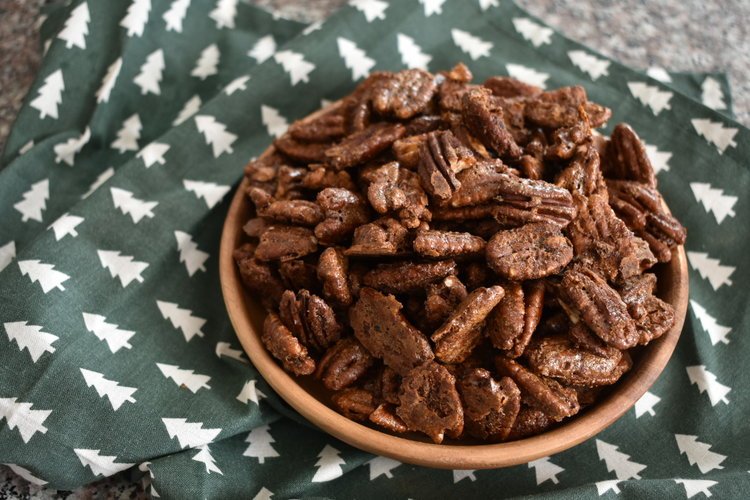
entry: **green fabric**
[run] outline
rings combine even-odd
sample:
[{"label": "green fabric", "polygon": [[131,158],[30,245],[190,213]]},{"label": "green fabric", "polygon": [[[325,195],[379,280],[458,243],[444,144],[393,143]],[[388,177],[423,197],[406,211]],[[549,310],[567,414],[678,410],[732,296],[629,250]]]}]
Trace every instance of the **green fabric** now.
[{"label": "green fabric", "polygon": [[[0,463],[57,488],[72,488],[133,465],[133,475],[146,473],[161,498],[256,497],[416,498],[503,497],[531,495],[560,498],[633,497],[742,497],[750,484],[748,342],[748,203],[742,194],[749,186],[750,131],[700,104],[706,76],[673,75],[671,88],[603,57],[553,32],[510,2],[448,0],[354,1],[316,29],[279,19],[233,0],[155,2],[78,2],[51,10],[42,32],[52,41],[41,70],[8,140],[0,173],[0,329]],[[604,432],[577,447],[529,465],[489,471],[438,471],[375,458],[301,423],[241,355],[221,298],[217,268],[219,235],[232,191],[248,158],[260,153],[286,124],[349,92],[367,70],[397,70],[406,67],[398,50],[399,33],[410,37],[420,50],[408,52],[407,64],[425,63],[433,72],[465,60],[478,80],[525,69],[525,78],[542,79],[548,88],[582,82],[592,99],[613,108],[612,125],[627,120],[651,146],[664,196],[689,231],[691,306],[677,351],[646,399]],[[256,66],[257,42],[270,34],[276,40],[277,55]],[[180,31],[166,29],[164,14],[187,7]],[[202,104],[196,114],[174,127],[186,103],[197,94]],[[123,63],[106,101],[102,83],[119,57]],[[716,75],[725,108],[731,108],[726,80]],[[212,43],[220,53],[216,75],[211,72]],[[345,61],[339,51],[349,40],[357,47]],[[157,49],[163,50],[164,72],[147,70],[160,67]],[[65,87],[57,94],[60,73]]]}]

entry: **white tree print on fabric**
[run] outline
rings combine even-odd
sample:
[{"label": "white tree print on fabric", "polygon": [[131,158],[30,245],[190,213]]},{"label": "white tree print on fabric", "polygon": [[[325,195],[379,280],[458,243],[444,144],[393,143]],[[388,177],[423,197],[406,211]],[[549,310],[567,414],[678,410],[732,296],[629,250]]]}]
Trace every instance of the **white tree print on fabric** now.
[{"label": "white tree print on fabric", "polygon": [[74,166],[75,155],[79,153],[82,149],[89,141],[91,136],[91,132],[88,126],[80,136],[71,138],[64,142],[56,144],[53,148],[55,155],[55,163],[59,163],[63,162],[70,166]]},{"label": "white tree print on fabric", "polygon": [[639,418],[647,413],[652,416],[655,416],[654,406],[660,402],[661,398],[652,393],[648,391],[635,403],[634,409],[636,418]]},{"label": "white tree print on fabric", "polygon": [[118,325],[107,322],[105,316],[83,312],[82,314],[86,330],[92,333],[98,338],[106,343],[111,352],[114,354],[122,348],[130,349],[133,347],[129,342],[130,338],[137,332],[118,328]]},{"label": "white tree print on fabric", "polygon": [[722,462],[726,460],[727,456],[710,451],[711,445],[697,440],[697,436],[692,435],[674,434],[680,453],[686,455],[690,465],[697,465],[701,473],[705,474],[715,469],[723,469]]},{"label": "white tree print on fabric", "polygon": [[231,29],[235,28],[235,18],[237,14],[237,8],[238,0],[218,0],[216,7],[209,13],[209,17],[215,21],[217,29],[227,28]]},{"label": "white tree print on fabric", "polygon": [[145,167],[149,168],[156,163],[163,165],[165,164],[164,155],[170,150],[170,145],[168,144],[157,142],[152,142],[139,151],[136,155],[136,157],[141,158],[144,162]]},{"label": "white tree print on fabric", "polygon": [[259,400],[268,397],[263,392],[256,388],[257,381],[253,379],[254,380],[248,380],[243,386],[240,392],[236,398],[239,401],[244,404],[247,404],[251,401],[257,405],[259,405]]},{"label": "white tree print on fabric", "polygon": [[272,35],[267,35],[258,39],[251,50],[248,52],[248,56],[253,58],[260,64],[271,57],[275,53],[277,46],[276,42]]},{"label": "white tree print on fabric", "polygon": [[544,457],[542,458],[528,463],[528,468],[535,468],[535,476],[537,485],[540,485],[546,481],[550,481],[554,484],[559,484],[559,480],[556,475],[564,471],[565,469],[551,462],[549,457]]},{"label": "white tree print on fabric", "polygon": [[243,91],[247,89],[246,83],[251,79],[248,75],[244,75],[236,78],[227,85],[224,90],[225,94],[229,96],[238,91]]},{"label": "white tree print on fabric", "polygon": [[213,117],[208,115],[199,115],[195,117],[196,127],[204,136],[207,145],[211,145],[214,159],[225,153],[233,153],[232,145],[237,139],[237,135],[227,131],[226,126],[218,121]]},{"label": "white tree print on fabric", "polygon": [[393,478],[392,470],[402,465],[402,463],[396,460],[387,457],[377,456],[365,463],[369,466],[369,478],[371,482],[382,475],[389,479]]},{"label": "white tree print on fabric", "polygon": [[578,50],[568,52],[568,56],[572,63],[582,71],[590,76],[593,81],[595,81],[602,76],[608,76],[608,70],[610,63],[608,60],[599,58],[582,50]]},{"label": "white tree print on fabric", "polygon": [[150,218],[154,217],[153,209],[158,205],[159,202],[143,200],[135,197],[132,192],[123,189],[112,187],[110,190],[113,201],[114,207],[118,209],[125,215],[129,215],[134,223],[138,223],[145,217]]},{"label": "white tree print on fabric", "polygon": [[491,7],[498,7],[499,5],[499,0],[479,0],[479,5],[482,11],[486,11],[487,10]]},{"label": "white tree print on fabric", "polygon": [[208,445],[204,445],[197,448],[200,451],[192,457],[192,460],[200,462],[204,464],[207,472],[209,474],[213,472],[223,475],[223,473],[217,466],[214,458],[211,454]]},{"label": "white tree print on fabric", "polygon": [[671,76],[669,74],[663,67],[656,66],[652,66],[647,69],[647,75],[652,78],[664,83],[668,83],[672,82]]},{"label": "white tree print on fabric", "polygon": [[98,178],[92,183],[87,192],[83,194],[81,198],[85,199],[88,197],[100,187],[110,178],[114,175],[115,172],[113,167],[109,167],[96,177]]},{"label": "white tree print on fabric", "polygon": [[423,52],[421,47],[415,43],[414,39],[401,33],[397,33],[397,47],[403,64],[408,68],[415,68],[427,70],[432,57],[429,55]]},{"label": "white tree print on fabric", "polygon": [[457,469],[452,471],[453,480],[454,484],[459,482],[464,479],[468,479],[472,482],[476,481],[475,470],[459,470]]},{"label": "white tree print on fabric", "polygon": [[36,433],[47,434],[48,428],[43,425],[53,410],[45,410],[33,409],[34,404],[29,402],[18,402],[16,397],[11,398],[0,398],[0,425],[5,419],[5,424],[12,430],[18,431],[24,443],[28,443]]},{"label": "white tree print on fabric", "polygon": [[644,105],[651,109],[654,115],[659,115],[664,109],[671,109],[670,101],[673,96],[673,92],[662,90],[657,86],[650,85],[642,82],[628,82],[628,87],[632,95]]},{"label": "white tree print on fabric", "polygon": [[652,164],[655,173],[657,174],[663,171],[669,171],[670,168],[668,163],[672,156],[672,152],[661,151],[655,146],[644,143],[644,146],[648,157]]},{"label": "white tree print on fabric", "polygon": [[180,262],[184,264],[190,277],[191,277],[198,271],[206,271],[204,264],[209,257],[209,254],[198,249],[197,245],[193,240],[190,234],[180,231],[175,231],[174,234],[176,239]]},{"label": "white tree print on fabric", "polygon": [[311,480],[313,483],[318,482],[327,482],[342,476],[344,470],[340,467],[346,463],[339,455],[340,451],[329,445],[325,445],[325,446],[318,455],[319,460],[314,464],[318,468]]},{"label": "white tree print on fabric", "polygon": [[74,238],[78,236],[77,226],[84,222],[84,218],[64,213],[47,228],[49,230],[53,230],[57,242],[69,235]]},{"label": "white tree print on fabric", "polygon": [[143,282],[142,272],[150,265],[144,262],[135,261],[133,256],[121,255],[120,251],[113,251],[97,250],[98,256],[103,267],[109,270],[112,278],[119,278],[121,284],[123,288],[127,286],[133,281]]},{"label": "white tree print on fabric", "polygon": [[525,83],[546,89],[546,82],[549,78],[549,74],[537,71],[531,68],[518,64],[507,64],[506,68],[510,76]]},{"label": "white tree print on fabric", "polygon": [[88,33],[88,25],[90,21],[90,15],[87,2],[83,2],[75,8],[65,22],[62,30],[58,33],[57,38],[65,41],[66,48],[70,49],[75,46],[81,49],[86,49],[86,42],[85,38]]},{"label": "white tree print on fabric", "polygon": [[202,101],[198,95],[195,95],[187,101],[178,115],[172,123],[173,126],[177,126],[181,124],[190,118],[199,110],[202,105]]},{"label": "white tree print on fabric", "polygon": [[252,500],[271,500],[271,499],[274,494],[274,493],[264,487],[261,487],[261,488],[258,492],[253,498]]},{"label": "white tree print on fabric", "polygon": [[48,484],[48,482],[40,478],[35,476],[27,469],[23,467],[14,464],[6,463],[2,464],[10,468],[13,472],[29,482],[36,485],[41,486]]},{"label": "white tree print on fabric", "polygon": [[454,43],[460,50],[469,55],[472,60],[476,60],[484,56],[488,57],[493,46],[491,42],[482,40],[482,39],[462,30],[456,29],[451,29],[451,36]]},{"label": "white tree print on fabric", "polygon": [[640,474],[647,466],[630,460],[630,456],[617,450],[618,446],[613,445],[600,440],[596,438],[596,448],[600,460],[604,461],[609,472],[614,472],[618,480],[624,481],[630,479],[641,479]]},{"label": "white tree print on fabric", "polygon": [[181,33],[183,28],[183,23],[187,10],[190,6],[191,0],[174,0],[171,4],[169,9],[164,13],[163,18],[166,24],[166,30]]},{"label": "white tree print on fabric", "polygon": [[703,104],[715,110],[721,110],[726,109],[726,105],[724,95],[720,83],[715,79],[709,76],[704,79],[701,85],[702,92],[701,95],[701,100]]},{"label": "white tree print on fabric", "polygon": [[74,449],[75,453],[84,467],[89,467],[94,475],[108,477],[136,465],[132,463],[115,463],[118,459],[116,456],[102,455],[100,449]]},{"label": "white tree print on fabric", "polygon": [[739,130],[736,128],[726,127],[720,122],[715,122],[709,119],[692,119],[691,123],[698,134],[707,140],[711,144],[715,146],[720,155],[729,147],[736,147],[737,143],[734,139]]},{"label": "white tree print on fabric", "polygon": [[139,147],[138,142],[140,138],[140,134],[142,127],[141,121],[138,113],[134,114],[124,121],[122,126],[117,133],[117,137],[111,144],[111,148],[117,150],[121,153],[128,151],[138,151]]},{"label": "white tree print on fabric", "polygon": [[34,146],[34,139],[30,140],[19,149],[18,154],[20,156],[24,155],[26,153],[31,150]]},{"label": "white tree print on fabric", "polygon": [[718,224],[721,224],[727,216],[734,217],[735,215],[733,208],[738,200],[737,196],[725,195],[722,189],[714,188],[708,183],[703,183],[695,182],[690,184],[691,189],[696,200],[701,202],[706,212],[712,212]]},{"label": "white tree print on fabric", "polygon": [[193,370],[183,369],[176,365],[157,363],[155,364],[166,378],[170,378],[179,386],[185,387],[192,392],[195,393],[202,388],[209,389],[211,388],[208,383],[212,377],[196,373]]},{"label": "white tree print on fabric", "polygon": [[213,442],[222,430],[221,428],[203,428],[203,422],[189,422],[184,418],[161,418],[171,439],[177,439],[181,448],[195,448]]},{"label": "white tree print on fabric", "polygon": [[731,388],[720,383],[717,378],[713,373],[706,369],[705,365],[686,366],[686,369],[690,382],[698,387],[700,393],[707,393],[712,406],[716,406],[720,401],[727,405],[731,402],[727,397],[728,393],[731,392]]},{"label": "white tree print on fabric", "polygon": [[385,12],[388,7],[388,3],[381,0],[350,0],[349,4],[358,10],[363,13],[368,23],[371,23],[377,19],[382,20],[386,18]]},{"label": "white tree print on fabric", "polygon": [[681,484],[685,488],[686,498],[690,499],[695,496],[702,493],[707,498],[713,496],[709,488],[717,484],[717,481],[709,480],[681,479],[676,479],[674,480],[677,484]]},{"label": "white tree print on fabric", "polygon": [[218,46],[214,43],[206,47],[202,52],[194,68],[191,73],[191,76],[204,80],[209,77],[218,73],[218,66],[220,59],[220,52]]},{"label": "white tree print on fabric", "polygon": [[245,440],[248,445],[242,456],[257,458],[260,464],[265,463],[265,458],[270,458],[279,457],[278,452],[274,449],[272,445],[275,441],[270,433],[270,426],[266,424],[255,428],[250,431]]},{"label": "white tree print on fabric", "polygon": [[261,114],[261,120],[266,128],[268,134],[273,137],[280,137],[285,133],[289,125],[286,119],[281,115],[277,109],[262,104],[260,108]]},{"label": "white tree print on fabric", "polygon": [[147,56],[146,60],[140,68],[139,74],[134,78],[133,82],[140,87],[142,96],[151,93],[157,95],[161,95],[160,83],[162,79],[162,74],[165,67],[164,54],[162,49],[158,49]]},{"label": "white tree print on fabric", "polygon": [[611,490],[615,495],[618,495],[622,492],[618,486],[619,480],[607,480],[605,481],[600,481],[595,483],[597,490],[598,496],[602,496]]},{"label": "white tree print on fabric", "polygon": [[195,336],[201,337],[205,336],[202,328],[208,320],[193,315],[191,310],[181,308],[175,303],[156,300],[156,304],[163,318],[169,320],[174,328],[178,329],[182,332],[185,339],[188,343]]},{"label": "white tree print on fabric", "polygon": [[722,265],[719,259],[711,258],[708,253],[688,251],[687,255],[691,268],[698,271],[701,277],[708,280],[714,290],[718,290],[723,285],[731,286],[732,282],[730,278],[736,269],[734,266]]},{"label": "white tree print on fabric", "polygon": [[419,3],[423,5],[424,13],[425,16],[428,17],[434,14],[438,15],[442,14],[442,7],[446,0],[419,0]]},{"label": "white tree print on fabric", "polygon": [[40,120],[49,116],[54,119],[58,119],[58,107],[62,100],[62,93],[65,89],[65,87],[62,70],[58,70],[46,77],[43,85],[39,88],[37,97],[30,102],[29,105],[40,112]]},{"label": "white tree print on fabric", "polygon": [[29,325],[27,321],[20,321],[16,322],[8,322],[3,325],[10,342],[15,341],[20,351],[27,350],[34,364],[42,357],[45,352],[54,353],[56,349],[51,345],[60,338],[47,332],[42,331],[43,326],[33,325]]},{"label": "white tree print on fabric", "polygon": [[21,201],[13,205],[15,210],[21,213],[23,223],[31,220],[42,222],[42,213],[46,208],[46,202],[49,198],[49,180],[45,179],[31,185],[30,189],[24,193]]},{"label": "white tree print on fabric", "polygon": [[136,401],[132,396],[138,389],[133,387],[122,386],[117,382],[113,380],[105,378],[102,373],[80,368],[81,373],[87,386],[95,389],[100,398],[107,397],[114,411],[116,411],[126,402],[135,403]]},{"label": "white tree print on fabric", "polygon": [[232,348],[230,344],[226,342],[218,342],[216,346],[215,351],[216,356],[220,358],[223,356],[230,358],[243,363],[248,364],[248,360],[244,357],[244,353],[243,351]]},{"label": "white tree print on fabric", "polygon": [[0,271],[6,268],[15,257],[16,253],[15,241],[12,240],[0,247]]},{"label": "white tree print on fabric", "polygon": [[120,72],[122,65],[122,58],[118,58],[109,66],[105,75],[103,78],[100,86],[96,93],[96,99],[97,103],[108,102],[112,89],[113,89]]},{"label": "white tree print on fabric", "polygon": [[186,179],[182,181],[185,189],[195,194],[199,199],[202,198],[205,202],[208,208],[212,208],[221,201],[231,188],[229,186],[216,184],[212,182],[208,182]]},{"label": "white tree print on fabric", "polygon": [[151,8],[151,0],[133,0],[133,1],[128,8],[125,17],[120,21],[120,26],[126,28],[128,37],[132,37],[134,36],[141,37],[148,19]]},{"label": "white tree print on fabric", "polygon": [[542,45],[551,43],[551,38],[554,33],[552,29],[539,24],[527,18],[514,18],[512,22],[516,31],[525,39],[530,42],[537,48]]},{"label": "white tree print on fabric", "polygon": [[19,260],[18,264],[21,274],[29,277],[32,283],[38,282],[45,294],[49,293],[51,290],[56,289],[62,291],[66,290],[62,283],[68,280],[70,276],[55,269],[53,264],[44,263],[39,260]]},{"label": "white tree print on fabric", "polygon": [[365,51],[361,49],[353,42],[347,38],[337,37],[337,46],[340,57],[344,60],[344,64],[346,68],[351,70],[352,74],[352,80],[356,82],[360,79],[368,76],[370,72],[375,65],[375,61],[366,55]]},{"label": "white tree print on fabric", "polygon": [[315,65],[304,59],[304,55],[300,53],[289,50],[284,50],[275,53],[273,57],[276,62],[281,65],[285,72],[289,75],[292,87],[296,85],[300,82],[309,83],[309,74],[315,69]]},{"label": "white tree print on fabric", "polygon": [[701,326],[708,334],[712,345],[715,345],[720,342],[727,345],[730,341],[728,335],[732,332],[732,328],[718,324],[717,320],[707,312],[708,311],[695,300],[690,300],[690,305],[696,317],[699,321]]}]

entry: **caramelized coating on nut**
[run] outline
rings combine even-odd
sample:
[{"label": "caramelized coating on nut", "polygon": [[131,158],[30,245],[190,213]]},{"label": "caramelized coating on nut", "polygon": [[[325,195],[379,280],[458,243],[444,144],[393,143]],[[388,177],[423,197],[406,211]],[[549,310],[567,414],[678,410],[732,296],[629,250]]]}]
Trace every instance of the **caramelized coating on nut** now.
[{"label": "caramelized coating on nut", "polygon": [[486,250],[488,263],[493,270],[501,276],[507,279],[517,281],[539,279],[559,272],[573,259],[573,248],[571,243],[561,232],[558,226],[550,224],[528,224],[520,228],[497,232],[489,242]]},{"label": "caramelized coating on nut", "polygon": [[307,350],[282,322],[277,314],[270,312],[266,317],[263,328],[262,341],[271,354],[282,363],[285,369],[297,375],[307,375],[312,374],[315,370],[315,362],[309,355]]},{"label": "caramelized coating on nut", "polygon": [[399,294],[423,289],[428,285],[441,279],[450,274],[455,274],[456,264],[454,260],[442,260],[440,261],[415,263],[410,261],[399,262],[387,264],[380,264],[364,276],[364,284],[387,293]]},{"label": "caramelized coating on nut", "polygon": [[414,241],[414,251],[420,255],[432,258],[446,258],[462,256],[473,256],[483,254],[486,243],[483,238],[467,233],[463,233],[446,231],[426,230],[428,231],[419,231]]},{"label": "caramelized coating on nut", "polygon": [[487,369],[476,368],[468,371],[461,376],[457,385],[464,407],[465,431],[470,435],[480,439],[492,441],[503,441],[508,437],[521,407],[521,392],[513,380],[508,377],[504,377],[497,381],[493,379],[491,374]]},{"label": "caramelized coating on nut", "polygon": [[349,285],[348,276],[348,263],[347,258],[340,249],[333,247],[328,247],[321,253],[316,274],[322,283],[324,297],[340,307],[348,307],[352,302],[352,296]]},{"label": "caramelized coating on nut", "polygon": [[374,359],[369,353],[355,338],[349,337],[340,340],[328,350],[318,364],[315,376],[320,379],[325,387],[334,391],[342,389],[351,385],[361,378],[374,363]]}]

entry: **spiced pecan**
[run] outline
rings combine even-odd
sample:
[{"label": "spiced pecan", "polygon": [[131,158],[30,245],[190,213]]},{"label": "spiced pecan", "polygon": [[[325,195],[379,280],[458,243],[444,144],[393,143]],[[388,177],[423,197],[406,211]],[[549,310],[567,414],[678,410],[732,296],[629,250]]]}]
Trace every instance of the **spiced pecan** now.
[{"label": "spiced pecan", "polygon": [[370,126],[345,138],[337,144],[328,148],[325,152],[326,159],[334,168],[339,169],[349,168],[364,163],[390,147],[398,139],[404,135],[405,129],[402,124],[396,123],[380,122]]},{"label": "spiced pecan", "polygon": [[442,116],[438,114],[428,114],[416,117],[407,123],[406,128],[406,136],[416,136],[428,133],[443,127],[443,123]]},{"label": "spiced pecan", "polygon": [[335,304],[340,307],[348,307],[352,302],[352,296],[348,279],[348,262],[347,258],[341,250],[333,247],[328,247],[321,253],[318,264],[317,271],[317,276],[322,284],[322,291],[324,297]]},{"label": "spiced pecan", "polygon": [[372,393],[360,388],[347,388],[337,392],[332,395],[331,399],[337,410],[349,419],[362,422],[367,420],[372,412],[376,409],[377,405],[375,397]]},{"label": "spiced pecan", "polygon": [[323,352],[340,338],[343,328],[336,318],[334,311],[324,300],[306,290],[301,290],[295,294],[292,290],[286,290],[282,296],[279,307],[279,314],[282,322],[306,347],[314,351]]},{"label": "spiced pecan", "polygon": [[643,345],[661,336],[668,331],[674,324],[675,314],[672,306],[653,295],[656,285],[656,278],[654,274],[647,273],[638,277],[631,278],[624,283],[619,290],[620,295],[627,306],[630,316],[634,319],[639,335],[639,344]]},{"label": "spiced pecan", "polygon": [[531,407],[522,405],[510,433],[508,437],[509,440],[516,440],[540,434],[553,426],[555,422],[544,412],[538,409]]},{"label": "spiced pecan", "polygon": [[535,96],[541,94],[543,90],[539,87],[522,82],[514,78],[501,76],[493,76],[484,81],[483,86],[489,88],[495,96],[508,98],[519,97],[526,97]]},{"label": "spiced pecan", "polygon": [[304,142],[294,139],[291,135],[287,133],[276,139],[273,144],[277,149],[287,157],[297,162],[308,163],[318,163],[326,160],[326,151],[331,146],[330,143],[309,142]]},{"label": "spiced pecan", "polygon": [[570,127],[562,127],[555,130],[552,134],[552,139],[545,152],[547,157],[556,160],[566,160],[571,159],[578,147],[586,142],[591,140],[591,130],[589,126],[588,121],[585,119],[580,122]]},{"label": "spiced pecan", "polygon": [[324,164],[312,164],[308,166],[309,171],[305,173],[301,181],[301,186],[307,189],[318,191],[329,187],[336,188],[343,188],[351,191],[356,190],[356,186],[347,171],[328,169]]},{"label": "spiced pecan", "polygon": [[463,63],[459,63],[449,71],[440,73],[440,77],[444,80],[440,84],[438,90],[440,110],[445,111],[461,112],[463,96],[469,89],[476,88],[478,85],[470,85],[473,76],[469,69]]},{"label": "spiced pecan", "polygon": [[277,314],[269,312],[264,322],[263,333],[261,339],[268,350],[273,356],[281,362],[286,370],[297,375],[309,375],[315,371],[315,362],[309,355],[307,349],[300,342],[282,322]]},{"label": "spiced pecan", "polygon": [[508,377],[504,377],[498,381],[494,380],[490,372],[480,368],[475,368],[467,371],[461,376],[457,385],[464,407],[465,430],[468,434],[479,439],[494,441],[502,441],[507,438],[512,428],[520,409],[521,403],[521,392],[513,380]]},{"label": "spiced pecan", "polygon": [[573,198],[569,191],[542,180],[523,179],[511,174],[498,174],[494,182],[497,186],[497,194],[495,198],[499,206],[492,214],[498,221],[516,225],[525,223],[544,222],[555,224],[561,227],[567,226],[576,216],[576,208],[573,203]]},{"label": "spiced pecan", "polygon": [[318,193],[317,202],[324,212],[325,219],[315,227],[315,235],[322,244],[327,245],[337,244],[348,238],[357,227],[370,221],[366,203],[360,196],[353,192],[342,188],[326,188]]},{"label": "spiced pecan", "polygon": [[408,119],[423,112],[431,101],[437,86],[433,75],[420,69],[410,69],[395,73],[389,73],[387,78],[380,79],[373,84],[370,94],[373,108],[377,113],[383,116],[392,116],[399,119]]},{"label": "spiced pecan", "polygon": [[252,238],[259,238],[265,230],[269,227],[269,222],[260,217],[256,217],[248,220],[243,226],[243,232],[248,236]]},{"label": "spiced pecan", "polygon": [[570,242],[561,232],[558,226],[551,224],[528,224],[520,228],[497,232],[488,243],[486,248],[487,260],[490,267],[497,273],[506,279],[518,281],[542,278],[549,275],[558,273],[569,263],[573,256],[573,248]]},{"label": "spiced pecan", "polygon": [[463,271],[462,278],[468,290],[472,290],[485,285],[490,278],[491,272],[484,261],[471,261],[463,266]]},{"label": "spiced pecan", "polygon": [[285,289],[284,285],[274,268],[267,264],[258,260],[255,256],[255,246],[250,244],[246,244],[232,252],[238,267],[242,281],[246,288],[259,297],[264,306],[269,309],[275,308],[278,304]]},{"label": "spiced pecan", "polygon": [[488,317],[485,332],[494,346],[500,350],[507,351],[507,355],[512,358],[518,358],[523,354],[540,321],[543,307],[545,287],[543,282],[539,281],[530,282],[524,286],[519,283],[509,283],[504,285],[505,295],[503,299]]},{"label": "spiced pecan", "polygon": [[302,181],[307,170],[306,169],[294,167],[286,165],[281,165],[278,170],[276,186],[273,196],[275,200],[284,200],[299,199],[303,197],[302,187]]},{"label": "spiced pecan", "polygon": [[423,289],[428,285],[456,272],[456,263],[452,260],[442,260],[430,262],[417,262],[405,261],[379,265],[364,276],[364,284],[387,293],[406,293]]},{"label": "spiced pecan", "polygon": [[371,223],[360,226],[355,230],[351,247],[345,250],[345,255],[350,256],[374,256],[401,255],[409,252],[408,230],[395,219],[388,217],[383,217]]},{"label": "spiced pecan", "polygon": [[428,286],[426,294],[426,299],[424,303],[424,318],[427,325],[432,329],[436,328],[442,324],[456,307],[465,299],[468,293],[465,287],[458,277],[450,275],[439,282]]},{"label": "spiced pecan", "polygon": [[247,192],[256,207],[256,213],[260,216],[278,222],[306,226],[314,226],[323,221],[323,212],[316,203],[305,200],[275,200],[265,191],[256,187],[250,187]]},{"label": "spiced pecan", "polygon": [[501,157],[517,158],[521,156],[522,151],[515,140],[505,123],[504,109],[493,102],[492,91],[486,88],[476,88],[470,90],[463,95],[462,110],[462,116],[468,130],[482,141],[484,145],[492,149]]},{"label": "spiced pecan", "polygon": [[286,288],[294,291],[298,291],[302,289],[317,290],[319,285],[316,274],[316,266],[300,259],[285,261],[279,263],[279,273]]},{"label": "spiced pecan", "polygon": [[480,255],[484,253],[486,243],[483,238],[467,233],[452,232],[446,231],[427,230],[425,231],[419,231],[414,241],[414,251],[423,256],[434,258],[447,258],[452,257]]},{"label": "spiced pecan", "polygon": [[283,261],[297,259],[306,255],[313,253],[317,250],[317,244],[318,240],[310,229],[297,226],[277,225],[270,226],[261,236],[259,243],[254,256],[261,261]]},{"label": "spiced pecan", "polygon": [[378,406],[369,416],[369,421],[380,427],[391,432],[398,433],[403,433],[408,431],[408,427],[404,422],[397,414],[393,405],[387,404],[384,403]]},{"label": "spiced pecan", "polygon": [[339,138],[346,134],[346,120],[340,106],[320,115],[314,119],[305,119],[296,121],[289,126],[288,133],[292,138],[298,141],[319,143],[322,142],[330,142]]},{"label": "spiced pecan", "polygon": [[499,160],[482,160],[476,163],[474,167],[461,172],[456,176],[460,184],[448,201],[448,205],[454,207],[478,205],[489,202],[508,190],[509,180],[510,170]]},{"label": "spiced pecan", "polygon": [[581,114],[579,109],[582,105],[591,127],[595,128],[604,125],[611,115],[611,111],[607,108],[588,101],[585,89],[579,86],[572,86],[544,92],[535,97],[528,100],[525,107],[525,118],[529,121],[540,126],[549,128],[570,127],[581,121]]},{"label": "spiced pecan", "polygon": [[371,177],[372,181],[369,186],[367,192],[370,203],[375,210],[382,214],[395,211],[406,228],[417,228],[423,220],[431,220],[431,215],[427,207],[429,201],[419,181],[418,176],[409,170],[401,169],[397,162],[389,162],[373,172]]},{"label": "spiced pecan", "polygon": [[560,187],[564,188],[572,193],[575,199],[589,196],[605,188],[604,181],[600,167],[600,156],[596,148],[590,145],[586,145],[576,149],[574,156],[566,168],[562,170],[555,180],[555,184]]},{"label": "spiced pecan", "polygon": [[394,142],[392,146],[392,152],[399,164],[404,168],[412,170],[416,170],[418,166],[420,157],[420,148],[428,136],[427,132],[419,135],[413,135],[402,138]]},{"label": "spiced pecan", "polygon": [[604,173],[606,177],[611,179],[630,180],[642,183],[656,189],[657,183],[655,173],[644,144],[636,133],[629,125],[621,123],[614,128],[606,149],[606,161],[604,165]]},{"label": "spiced pecan", "polygon": [[330,347],[318,364],[315,376],[320,379],[325,387],[331,390],[339,390],[352,385],[361,378],[374,363],[374,359],[369,353],[355,338],[349,337],[338,340],[332,347]]},{"label": "spiced pecan", "polygon": [[456,176],[457,173],[473,166],[476,160],[471,152],[461,144],[450,130],[433,132],[427,135],[420,147],[420,156],[417,170],[424,186],[433,197],[444,200],[449,198],[454,190],[461,186]]}]

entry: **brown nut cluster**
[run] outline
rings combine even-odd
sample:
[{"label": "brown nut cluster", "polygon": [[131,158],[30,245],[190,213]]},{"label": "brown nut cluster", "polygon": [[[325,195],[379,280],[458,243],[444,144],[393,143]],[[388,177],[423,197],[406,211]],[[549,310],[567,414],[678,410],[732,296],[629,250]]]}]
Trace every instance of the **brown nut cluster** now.
[{"label": "brown nut cluster", "polygon": [[633,366],[630,350],[666,334],[675,321],[673,308],[656,296],[656,275],[648,271],[660,262],[668,262],[687,234],[664,204],[643,142],[627,124],[616,125],[610,139],[594,132],[612,115],[608,109],[590,101],[579,85],[548,91],[505,77],[491,77],[478,86],[465,66],[461,64],[436,76],[422,70],[373,73],[348,96],[326,110],[290,126],[272,151],[246,166],[247,195],[255,210],[243,228],[247,241],[233,252],[243,284],[268,310],[261,341],[284,368],[297,376],[314,376],[330,395],[330,402],[342,415],[392,433],[422,433],[438,444],[446,439],[496,442],[519,439],[544,432],[595,402]]}]

